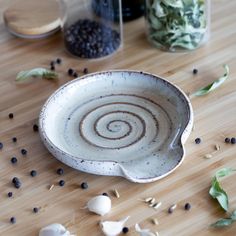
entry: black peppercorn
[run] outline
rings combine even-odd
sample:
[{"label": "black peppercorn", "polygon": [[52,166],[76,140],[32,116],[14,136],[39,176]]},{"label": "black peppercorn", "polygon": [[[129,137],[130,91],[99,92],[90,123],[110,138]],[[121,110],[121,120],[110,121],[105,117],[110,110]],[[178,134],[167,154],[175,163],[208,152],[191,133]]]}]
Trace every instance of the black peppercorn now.
[{"label": "black peppercorn", "polygon": [[38,131],[38,126],[39,125],[35,124],[33,126],[33,131],[36,132]]},{"label": "black peppercorn", "polygon": [[15,188],[19,189],[21,187],[21,183],[19,178],[15,177],[12,179],[12,182]]},{"label": "black peppercorn", "polygon": [[191,208],[191,207],[190,203],[186,203],[184,207],[186,211],[187,210],[190,210]]},{"label": "black peppercorn", "polygon": [[8,192],[8,194],[7,194],[10,199],[13,195],[13,193],[12,192]]},{"label": "black peppercorn", "polygon": [[69,70],[68,68],[68,75],[72,76],[74,72],[74,70],[70,68]]},{"label": "black peppercorn", "polygon": [[37,171],[36,170],[32,170],[30,173],[31,176],[34,177],[37,175]]},{"label": "black peppercorn", "polygon": [[65,32],[65,43],[68,50],[73,54],[78,56],[82,58],[98,58],[109,55],[119,48],[121,43],[120,36],[119,32],[104,24],[99,22],[87,19],[79,20],[70,26]]},{"label": "black peppercorn", "polygon": [[15,188],[19,189],[21,186],[21,182],[19,181],[14,184]]},{"label": "black peppercorn", "polygon": [[9,119],[13,119],[14,117],[13,113],[9,113],[8,117],[9,115]]},{"label": "black peppercorn", "polygon": [[73,75],[74,78],[77,78],[78,77],[78,73],[76,72],[74,72]]},{"label": "black peppercorn", "polygon": [[34,207],[33,210],[34,213],[38,213],[39,212],[39,208],[38,207]]},{"label": "black peppercorn", "polygon": [[108,194],[106,193],[102,193],[103,196],[108,196]]},{"label": "black peppercorn", "polygon": [[11,159],[11,163],[14,164],[16,164],[18,160],[17,159],[16,157],[12,157]]},{"label": "black peppercorn", "polygon": [[193,70],[193,74],[195,75],[199,72],[198,71],[195,67]]},{"label": "black peppercorn", "polygon": [[201,143],[201,139],[200,138],[196,138],[195,141],[196,144],[200,144]]},{"label": "black peppercorn", "polygon": [[168,207],[168,213],[171,214],[172,214],[174,210],[173,209],[171,206],[169,209]]},{"label": "black peppercorn", "polygon": [[65,181],[64,180],[60,180],[59,182],[59,186],[63,187],[65,185]]},{"label": "black peppercorn", "polygon": [[54,71],[55,70],[55,66],[53,65],[51,65],[50,70]]},{"label": "black peppercorn", "polygon": [[27,150],[25,149],[21,149],[21,154],[23,155],[27,155]]},{"label": "black peppercorn", "polygon": [[16,223],[16,218],[15,217],[11,217],[10,220],[11,223],[14,224]]},{"label": "black peppercorn", "polygon": [[19,178],[18,177],[14,177],[12,180],[13,185],[14,184],[19,181]]},{"label": "black peppercorn", "polygon": [[129,228],[127,227],[123,227],[122,232],[125,234],[129,232]]},{"label": "black peppercorn", "polygon": [[17,138],[15,137],[13,137],[12,140],[14,143],[17,142]]},{"label": "black peppercorn", "polygon": [[88,73],[88,68],[84,68],[83,73],[86,74]]},{"label": "black peppercorn", "polygon": [[225,139],[225,143],[230,143],[231,139],[230,141],[230,138],[226,137]]},{"label": "black peppercorn", "polygon": [[62,61],[61,58],[57,58],[56,61],[57,64],[61,64]]},{"label": "black peppercorn", "polygon": [[236,142],[236,138],[232,137],[230,141],[231,141],[231,144],[235,144]]},{"label": "black peppercorn", "polygon": [[0,151],[3,147],[3,143],[0,142]]},{"label": "black peppercorn", "polygon": [[51,61],[50,64],[51,67],[55,65],[55,61]]},{"label": "black peppercorn", "polygon": [[58,176],[59,175],[63,175],[64,174],[64,170],[62,168],[58,168],[57,171]]},{"label": "black peppercorn", "polygon": [[85,182],[84,181],[81,185],[82,190],[83,189],[87,189],[88,188],[88,184]]}]

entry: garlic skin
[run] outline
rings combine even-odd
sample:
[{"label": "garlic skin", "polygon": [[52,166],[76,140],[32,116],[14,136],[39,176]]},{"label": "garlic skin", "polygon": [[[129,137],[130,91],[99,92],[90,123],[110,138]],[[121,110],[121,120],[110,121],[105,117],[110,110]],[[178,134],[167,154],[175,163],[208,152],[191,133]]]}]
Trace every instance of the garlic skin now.
[{"label": "garlic skin", "polygon": [[90,211],[102,216],[110,212],[111,208],[111,200],[108,196],[100,195],[93,198],[88,201],[87,206],[89,210]]},{"label": "garlic skin", "polygon": [[135,227],[136,232],[139,233],[140,236],[155,236],[157,235],[153,233],[149,230],[151,229],[141,229],[139,225],[140,224],[136,224]]},{"label": "garlic skin", "polygon": [[120,234],[121,233],[124,226],[126,222],[129,218],[129,216],[127,216],[127,217],[119,221],[102,221],[100,222],[100,226],[105,236],[116,236]]},{"label": "garlic skin", "polygon": [[65,227],[63,225],[56,223],[49,225],[41,229],[39,233],[39,236],[74,236],[72,235],[71,235],[69,231],[67,231]]}]

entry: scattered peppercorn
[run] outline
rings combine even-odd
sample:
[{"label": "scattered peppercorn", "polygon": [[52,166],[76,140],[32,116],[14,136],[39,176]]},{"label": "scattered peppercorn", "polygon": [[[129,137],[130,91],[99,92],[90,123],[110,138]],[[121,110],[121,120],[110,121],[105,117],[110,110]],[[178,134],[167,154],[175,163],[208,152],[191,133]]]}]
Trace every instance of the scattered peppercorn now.
[{"label": "scattered peppercorn", "polygon": [[225,139],[225,143],[230,143],[231,139],[230,141],[230,138],[226,137]]},{"label": "scattered peppercorn", "polygon": [[25,149],[21,149],[21,154],[23,155],[27,155],[27,150]]},{"label": "scattered peppercorn", "polygon": [[68,70],[68,75],[72,76],[74,72],[74,70],[70,68]]},{"label": "scattered peppercorn", "polygon": [[196,138],[195,141],[196,144],[200,144],[201,143],[201,139],[200,138]]},{"label": "scattered peppercorn", "polygon": [[21,181],[17,182],[14,184],[15,188],[19,189],[21,186],[21,182],[19,182]]},{"label": "scattered peppercorn", "polygon": [[85,182],[84,181],[81,185],[82,190],[83,189],[87,189],[88,188],[88,184]]},{"label": "scattered peppercorn", "polygon": [[30,174],[33,178],[34,177],[37,175],[37,171],[35,170],[31,170]]},{"label": "scattered peppercorn", "polygon": [[59,186],[63,187],[65,185],[65,181],[64,180],[60,180],[59,182]]},{"label": "scattered peppercorn", "polygon": [[236,138],[232,137],[230,141],[231,141],[231,144],[235,144],[236,142]]},{"label": "scattered peppercorn", "polygon": [[21,187],[21,183],[19,179],[20,178],[14,177],[12,180],[13,185],[14,183],[15,188],[19,189]]},{"label": "scattered peppercorn", "polygon": [[16,223],[16,218],[15,217],[11,217],[10,220],[11,223],[14,224]]},{"label": "scattered peppercorn", "polygon": [[186,203],[184,207],[186,211],[187,210],[190,210],[191,208],[191,207],[190,203]]},{"label": "scattered peppercorn", "polygon": [[17,138],[15,137],[13,137],[12,140],[14,143],[17,142]]},{"label": "scattered peppercorn", "polygon": [[59,175],[63,175],[64,174],[64,170],[62,168],[58,168],[57,171],[58,176]]},{"label": "scattered peppercorn", "polygon": [[104,193],[101,194],[104,196],[108,196],[108,194],[104,192]]},{"label": "scattered peppercorn", "polygon": [[35,124],[33,126],[33,131],[36,132],[38,131],[38,126],[39,125]]},{"label": "scattered peppercorn", "polygon": [[198,71],[195,67],[193,70],[193,74],[195,75],[199,72]]},{"label": "scattered peppercorn", "polygon": [[50,70],[54,71],[55,70],[55,66],[53,65],[51,65]]},{"label": "scattered peppercorn", "polygon": [[9,113],[9,119],[13,119],[14,118],[14,114],[13,113]]},{"label": "scattered peppercorn", "polygon": [[16,164],[18,160],[17,159],[16,157],[12,157],[11,159],[11,163],[14,164]]},{"label": "scattered peppercorn", "polygon": [[78,73],[76,72],[74,72],[73,75],[74,78],[77,78],[78,77]]},{"label": "scattered peppercorn", "polygon": [[33,210],[34,213],[38,213],[39,212],[39,208],[38,207],[34,207]]},{"label": "scattered peppercorn", "polygon": [[4,148],[3,147],[3,143],[0,142],[0,149]]},{"label": "scattered peppercorn", "polygon": [[13,182],[14,184],[19,181],[19,178],[18,177],[14,177],[12,180],[12,184]]},{"label": "scattered peppercorn", "polygon": [[13,193],[12,192],[8,192],[8,194],[7,194],[10,199],[13,195]]},{"label": "scattered peppercorn", "polygon": [[55,65],[55,61],[51,61],[50,64],[51,67]]},{"label": "scattered peppercorn", "polygon": [[61,58],[57,58],[56,61],[57,64],[61,64],[62,61]]},{"label": "scattered peppercorn", "polygon": [[172,209],[174,208],[170,207],[168,209],[168,213],[171,214],[172,214],[174,210]]},{"label": "scattered peppercorn", "polygon": [[129,232],[129,228],[127,227],[123,227],[122,232],[125,234]]},{"label": "scattered peppercorn", "polygon": [[88,73],[88,68],[84,68],[83,73],[86,74]]}]

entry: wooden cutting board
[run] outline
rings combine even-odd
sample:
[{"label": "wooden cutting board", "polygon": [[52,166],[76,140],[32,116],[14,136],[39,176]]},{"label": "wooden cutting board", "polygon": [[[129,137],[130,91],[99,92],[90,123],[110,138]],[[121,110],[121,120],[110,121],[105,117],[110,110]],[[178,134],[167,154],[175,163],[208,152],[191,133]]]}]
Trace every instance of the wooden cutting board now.
[{"label": "wooden cutting board", "polygon": [[4,13],[4,20],[6,25],[10,32],[18,36],[27,37],[39,37],[46,36],[57,31],[60,27],[59,9],[59,5],[57,1],[53,0],[26,0],[22,1],[18,1],[9,7]]}]

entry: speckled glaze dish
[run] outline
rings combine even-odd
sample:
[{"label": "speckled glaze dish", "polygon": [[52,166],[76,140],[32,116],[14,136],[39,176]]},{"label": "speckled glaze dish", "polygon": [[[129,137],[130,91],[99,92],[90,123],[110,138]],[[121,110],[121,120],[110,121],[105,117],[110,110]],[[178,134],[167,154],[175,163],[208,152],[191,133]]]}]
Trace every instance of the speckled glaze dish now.
[{"label": "speckled glaze dish", "polygon": [[144,183],[155,181],[166,176],[175,170],[183,161],[185,152],[183,145],[191,132],[193,121],[193,114],[191,105],[188,99],[181,90],[169,82],[155,75],[134,71],[108,71],[90,74],[74,80],[64,85],[51,95],[43,107],[39,119],[40,135],[48,150],[59,160],[69,166],[82,171],[99,175],[122,176],[133,182]]}]

